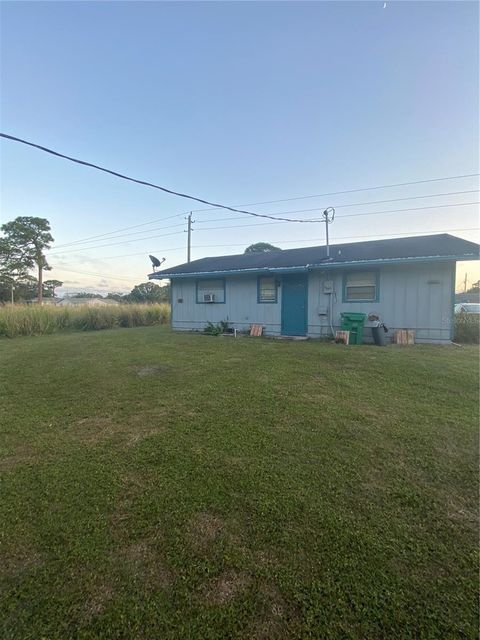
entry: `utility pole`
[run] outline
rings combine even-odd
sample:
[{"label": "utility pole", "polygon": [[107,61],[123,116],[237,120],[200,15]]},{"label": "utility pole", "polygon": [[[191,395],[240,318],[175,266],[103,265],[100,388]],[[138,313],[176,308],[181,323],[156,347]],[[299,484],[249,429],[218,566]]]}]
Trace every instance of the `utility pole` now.
[{"label": "utility pole", "polygon": [[191,260],[191,243],[192,221],[192,212],[190,212],[186,219],[187,219],[187,262],[188,264]]},{"label": "utility pole", "polygon": [[328,228],[329,224],[333,223],[335,215],[335,210],[332,206],[323,211],[322,215],[325,223],[326,233],[326,239],[327,259],[330,255],[329,238],[329,232]]},{"label": "utility pole", "polygon": [[466,273],[465,272],[464,285],[464,291],[466,294],[467,290],[467,286],[468,282],[467,278],[468,274]]},{"label": "utility pole", "polygon": [[14,305],[14,293],[15,287],[13,283],[11,285],[11,304]]}]

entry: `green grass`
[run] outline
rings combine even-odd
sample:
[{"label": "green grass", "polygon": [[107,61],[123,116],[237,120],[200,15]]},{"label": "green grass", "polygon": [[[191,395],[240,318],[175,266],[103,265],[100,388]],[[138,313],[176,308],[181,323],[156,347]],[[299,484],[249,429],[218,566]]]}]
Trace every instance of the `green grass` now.
[{"label": "green grass", "polygon": [[477,451],[478,375],[475,347],[347,347],[322,343],[172,334],[166,327],[143,327],[127,330],[64,334],[0,341],[2,461],[1,509],[2,585],[0,638],[9,639],[229,639],[291,638],[412,639],[477,638]]},{"label": "green grass", "polygon": [[122,327],[148,326],[156,324],[168,324],[170,317],[170,307],[167,303],[149,305],[143,304],[131,304],[96,306],[81,305],[77,306],[0,305],[0,336],[12,337],[50,334],[62,331],[76,331],[101,330]]}]

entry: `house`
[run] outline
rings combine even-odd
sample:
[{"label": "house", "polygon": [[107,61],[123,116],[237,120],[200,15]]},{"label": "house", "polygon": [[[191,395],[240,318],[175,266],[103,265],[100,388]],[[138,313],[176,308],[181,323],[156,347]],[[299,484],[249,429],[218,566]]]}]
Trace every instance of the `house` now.
[{"label": "house", "polygon": [[[329,255],[325,246],[257,253],[204,258],[150,274],[150,279],[171,279],[172,326],[173,330],[202,330],[208,321],[215,323],[225,320],[237,330],[246,330],[254,323],[262,324],[266,335],[326,337],[341,326],[341,313],[354,311],[377,315],[389,329],[389,336],[397,329],[414,329],[417,342],[448,343],[453,338],[453,318],[456,262],[479,259],[479,245],[448,234],[435,235],[342,244],[330,246]],[[371,340],[371,323],[366,322],[365,341]]]},{"label": "house", "polygon": [[88,298],[66,297],[57,303],[60,306],[80,306],[78,305],[86,306],[106,306],[117,305],[118,303],[116,300],[99,298]]}]

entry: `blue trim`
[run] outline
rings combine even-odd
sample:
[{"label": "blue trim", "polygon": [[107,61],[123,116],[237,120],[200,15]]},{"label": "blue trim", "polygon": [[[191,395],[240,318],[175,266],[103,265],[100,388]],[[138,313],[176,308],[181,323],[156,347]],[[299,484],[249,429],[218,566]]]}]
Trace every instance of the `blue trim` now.
[{"label": "blue trim", "polygon": [[373,273],[375,274],[375,299],[356,299],[354,300],[348,299],[346,294],[347,280],[348,275],[355,271],[346,271],[343,273],[342,292],[342,303],[346,303],[350,304],[355,303],[378,303],[380,298],[380,271],[378,270],[367,269],[366,272]]},{"label": "blue trim", "polygon": [[219,302],[215,301],[213,302],[209,302],[199,301],[198,296],[198,285],[200,280],[198,279],[195,282],[196,296],[196,304],[202,304],[206,305],[217,304],[226,304],[226,278],[209,278],[202,278],[201,280],[208,280],[206,279],[222,281],[223,285],[223,301]]},{"label": "blue trim", "polygon": [[450,313],[450,338],[453,342],[455,335],[455,297],[456,275],[456,263],[454,263],[452,267],[451,282],[451,303],[450,308],[451,306]]},{"label": "blue trim", "polygon": [[291,267],[239,269],[229,270],[222,270],[206,272],[170,273],[166,271],[148,274],[149,279],[160,279],[214,277],[221,275],[268,274],[272,273],[277,274],[285,274],[299,272],[305,272],[319,269],[358,268],[362,268],[366,266],[382,266],[388,264],[410,264],[420,262],[450,262],[480,260],[479,254],[462,254],[464,255],[442,256],[429,256],[419,257],[366,260],[355,260],[347,262],[331,262],[326,260],[319,263]]},{"label": "blue trim", "polygon": [[432,256],[401,258],[392,258],[388,259],[382,258],[371,260],[355,260],[347,262],[327,262],[308,265],[309,270],[339,268],[362,268],[366,266],[375,266],[379,267],[388,264],[406,264],[432,262],[445,262],[468,261],[480,259],[479,255],[469,254],[464,255],[450,256]]},{"label": "blue trim", "polygon": [[[274,276],[268,275],[262,275],[257,277],[257,304],[274,304],[278,303],[278,284]],[[260,294],[261,290],[260,281],[264,278],[270,278],[274,280],[275,294],[275,300],[261,300]]]},{"label": "blue trim", "polygon": [[215,279],[220,276],[241,275],[274,275],[300,272],[305,273],[308,271],[308,264],[307,266],[272,268],[258,268],[234,270],[225,270],[205,272],[173,273],[165,273],[161,276],[158,272],[148,275],[149,279],[175,279],[184,278],[182,279],[207,278]]}]

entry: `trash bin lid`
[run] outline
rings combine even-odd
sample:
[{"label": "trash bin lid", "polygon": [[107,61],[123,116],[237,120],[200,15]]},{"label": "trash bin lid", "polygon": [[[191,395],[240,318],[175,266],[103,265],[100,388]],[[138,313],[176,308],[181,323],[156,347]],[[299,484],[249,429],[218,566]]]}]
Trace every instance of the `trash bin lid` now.
[{"label": "trash bin lid", "polygon": [[342,318],[353,321],[365,321],[366,315],[365,313],[351,312],[343,312],[340,314]]}]

